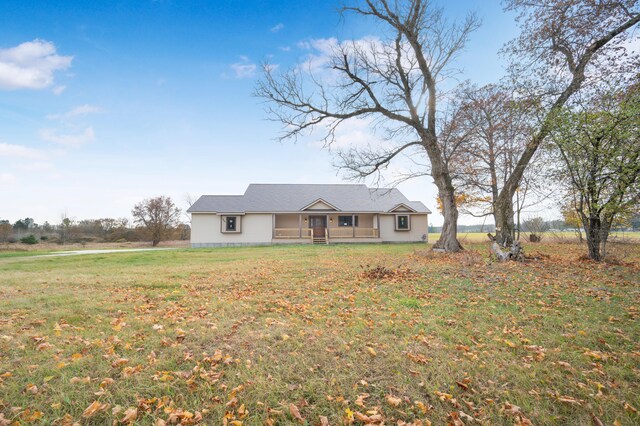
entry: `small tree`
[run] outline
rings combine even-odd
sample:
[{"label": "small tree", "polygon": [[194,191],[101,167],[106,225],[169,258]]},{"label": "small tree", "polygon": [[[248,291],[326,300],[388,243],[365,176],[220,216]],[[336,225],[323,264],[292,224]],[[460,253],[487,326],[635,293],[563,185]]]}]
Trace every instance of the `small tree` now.
[{"label": "small tree", "polygon": [[70,236],[71,227],[73,223],[71,219],[70,219],[65,212],[61,217],[61,222],[58,226],[59,240],[60,244],[65,244]]},{"label": "small tree", "polygon": [[583,236],[581,230],[582,225],[580,216],[576,208],[575,200],[572,200],[567,203],[561,206],[561,213],[564,219],[564,224],[575,231],[578,236],[580,244],[583,242]]},{"label": "small tree", "polygon": [[525,231],[530,233],[530,238],[529,236],[531,242],[541,242],[543,233],[549,230],[549,226],[547,222],[545,222],[543,218],[539,217],[533,217],[524,221],[522,225]]},{"label": "small tree", "polygon": [[622,216],[630,217],[640,203],[640,137],[638,133],[640,126],[640,83],[628,88],[626,93],[611,92],[598,95],[577,110],[564,109],[556,118],[555,126],[551,135],[554,143],[564,164],[564,169],[560,171],[561,181],[565,182],[568,192],[575,194],[575,208],[580,217],[586,236],[590,259],[601,261],[606,255],[606,245],[610,230],[616,219]]},{"label": "small tree", "polygon": [[170,197],[161,196],[153,198],[146,199],[134,206],[132,213],[135,223],[144,227],[150,235],[153,246],[157,246],[160,241],[166,240],[172,228],[178,224],[181,211],[173,202]]},{"label": "small tree", "polygon": [[13,229],[12,225],[11,224],[8,220],[0,220],[0,241],[3,242],[7,242],[12,233]]}]

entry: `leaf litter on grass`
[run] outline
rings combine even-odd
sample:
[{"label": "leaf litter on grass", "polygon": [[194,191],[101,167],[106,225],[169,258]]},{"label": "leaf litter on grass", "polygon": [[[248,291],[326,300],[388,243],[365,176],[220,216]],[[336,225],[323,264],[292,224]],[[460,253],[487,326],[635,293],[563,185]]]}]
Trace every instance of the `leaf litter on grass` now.
[{"label": "leaf litter on grass", "polygon": [[[75,422],[155,424],[382,424],[567,423],[634,424],[638,419],[638,270],[636,265],[585,265],[569,249],[539,245],[546,255],[526,264],[494,264],[457,255],[417,256],[414,246],[382,247],[332,247],[320,258],[302,248],[252,250],[253,261],[246,262],[246,250],[180,253],[169,269],[164,261],[167,255],[156,255],[158,260],[128,269],[121,264],[107,277],[103,272],[110,265],[48,263],[49,285],[38,280],[44,269],[10,271],[2,286],[25,296],[5,302],[0,327],[0,422],[70,424]],[[59,291],[73,291],[74,299],[55,300]],[[213,264],[209,258],[215,254],[224,257]]]}]

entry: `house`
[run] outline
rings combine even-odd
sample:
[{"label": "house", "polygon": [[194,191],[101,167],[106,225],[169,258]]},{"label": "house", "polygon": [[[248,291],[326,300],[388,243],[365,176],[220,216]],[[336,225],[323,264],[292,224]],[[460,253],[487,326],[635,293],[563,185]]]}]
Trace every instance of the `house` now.
[{"label": "house", "polygon": [[203,195],[186,211],[191,214],[191,247],[205,247],[294,243],[338,243],[361,242],[383,243],[402,242],[426,242],[428,233],[428,215],[430,211],[422,202],[410,201],[397,189],[373,189],[361,184],[250,184],[243,195]]}]

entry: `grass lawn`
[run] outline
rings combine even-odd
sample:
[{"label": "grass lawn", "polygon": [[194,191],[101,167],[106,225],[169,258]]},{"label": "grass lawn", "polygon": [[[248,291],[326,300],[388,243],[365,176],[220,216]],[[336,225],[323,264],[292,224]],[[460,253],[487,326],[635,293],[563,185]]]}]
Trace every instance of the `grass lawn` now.
[{"label": "grass lawn", "polygon": [[640,419],[640,245],[625,244],[620,250],[621,265],[597,264],[579,259],[585,249],[570,244],[526,244],[527,254],[537,258],[524,264],[488,262],[486,244],[468,244],[466,253],[451,255],[432,253],[421,245],[343,245],[181,250],[90,255],[54,258],[7,257],[0,259],[0,424],[110,425],[120,422],[144,425],[183,424],[275,425],[300,424],[486,424],[638,424]]}]

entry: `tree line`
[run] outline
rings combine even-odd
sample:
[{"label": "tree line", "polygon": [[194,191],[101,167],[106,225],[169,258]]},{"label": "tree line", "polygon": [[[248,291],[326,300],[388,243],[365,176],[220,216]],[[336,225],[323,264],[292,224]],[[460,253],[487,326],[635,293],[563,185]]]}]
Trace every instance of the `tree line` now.
[{"label": "tree line", "polygon": [[[640,14],[637,0],[504,0],[505,11],[515,13],[521,34],[505,45],[500,53],[509,61],[505,78],[481,88],[469,81],[462,82],[454,64],[481,23],[476,13],[469,13],[463,21],[451,22],[443,9],[430,0],[364,0],[349,2],[341,11],[346,16],[353,14],[376,22],[376,39],[336,42],[328,59],[322,65],[300,63],[286,71],[265,63],[262,79],[257,84],[256,95],[266,100],[268,115],[283,124],[281,140],[321,133],[326,146],[336,153],[337,167],[356,180],[379,175],[397,158],[407,156],[417,169],[399,177],[399,181],[429,175],[438,189],[439,204],[444,220],[441,235],[433,247],[452,252],[463,249],[457,238],[458,212],[491,217],[496,225],[496,242],[507,248],[516,240],[516,225],[521,211],[534,194],[553,188],[562,193],[565,207],[575,212],[588,240],[590,258],[600,261],[604,255],[606,241],[615,217],[638,210],[640,188],[640,152],[638,107],[640,56],[632,47]],[[332,148],[338,128],[354,120],[367,120],[383,142]]]},{"label": "tree line", "polygon": [[40,242],[50,242],[59,244],[101,242],[130,242],[149,241],[154,246],[165,240],[188,240],[190,236],[190,225],[181,221],[181,211],[173,202],[170,197],[160,196],[153,198],[146,199],[136,204],[132,210],[133,221],[127,218],[108,218],[75,220],[63,214],[59,222],[52,224],[47,221],[41,224],[36,223],[33,218],[28,217],[12,222],[6,219],[0,219],[0,243],[17,243],[36,244]]}]

